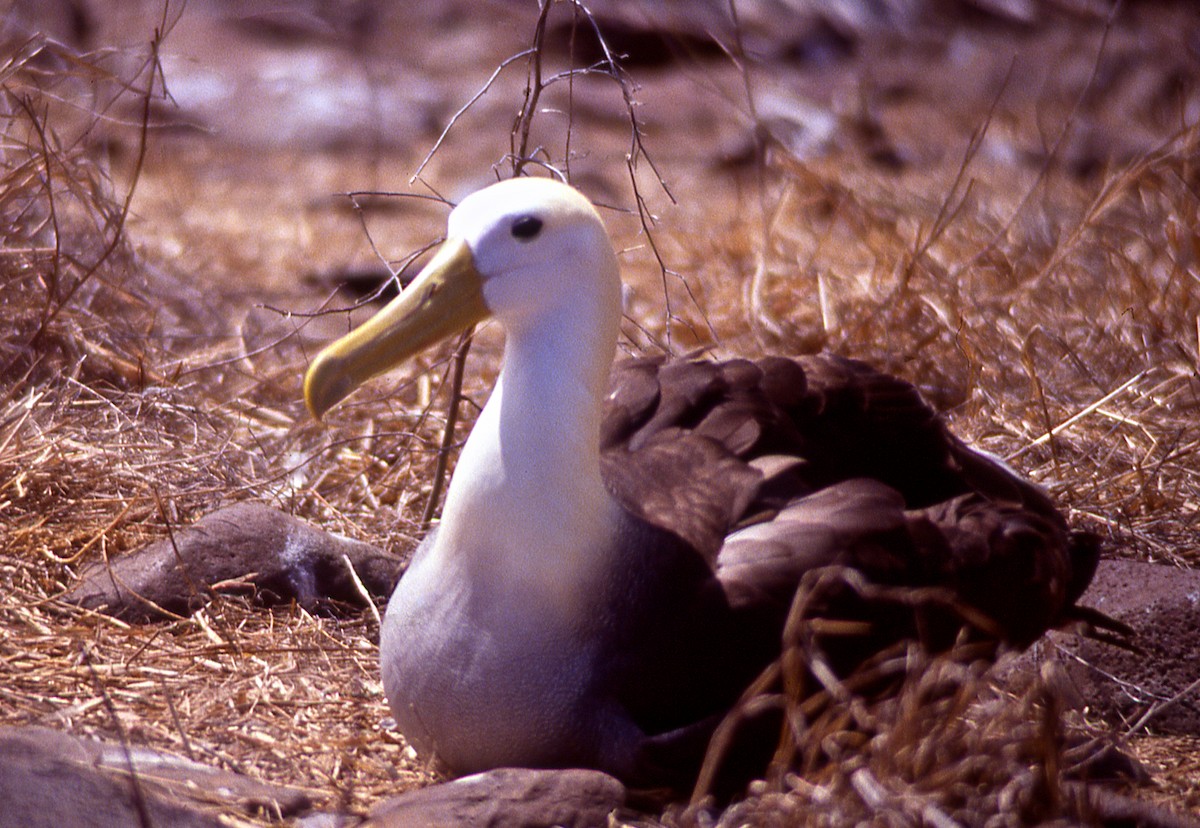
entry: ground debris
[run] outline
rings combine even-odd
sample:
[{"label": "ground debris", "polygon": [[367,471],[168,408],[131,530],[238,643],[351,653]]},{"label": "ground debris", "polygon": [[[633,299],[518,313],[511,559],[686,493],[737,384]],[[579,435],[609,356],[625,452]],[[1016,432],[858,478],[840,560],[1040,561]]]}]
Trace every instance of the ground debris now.
[{"label": "ground debris", "polygon": [[367,601],[386,600],[396,582],[398,563],[369,544],[326,533],[308,523],[261,504],[246,503],[230,506],[208,514],[195,524],[154,543],[111,560],[92,563],[81,572],[79,581],[63,597],[64,601],[133,621],[185,616],[209,601],[214,592],[245,595],[260,605],[269,606],[295,601],[308,612],[328,612],[340,605],[345,608],[362,607]]},{"label": "ground debris", "polygon": [[486,825],[497,828],[589,828],[609,823],[609,817],[622,809],[625,799],[625,787],[614,778],[598,771],[577,769],[559,770],[539,770],[503,768],[435,785],[386,800],[374,807],[361,828],[453,828],[470,825]]},{"label": "ground debris", "polygon": [[228,824],[229,815],[269,814],[278,817],[291,816],[310,807],[309,795],[302,791],[269,784],[149,748],[76,737],[43,728],[0,728],[0,800],[5,803],[0,823],[13,826],[68,828],[121,828],[141,824],[171,825],[181,828],[211,828]]}]

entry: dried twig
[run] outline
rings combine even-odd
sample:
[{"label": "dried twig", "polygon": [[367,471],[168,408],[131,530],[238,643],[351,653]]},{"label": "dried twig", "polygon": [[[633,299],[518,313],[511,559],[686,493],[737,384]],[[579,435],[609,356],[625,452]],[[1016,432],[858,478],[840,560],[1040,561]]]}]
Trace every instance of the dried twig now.
[{"label": "dried twig", "polygon": [[116,708],[108,691],[91,660],[88,651],[84,646],[79,649],[79,659],[87,668],[97,693],[102,700],[117,734],[128,772],[134,804],[141,828],[154,828],[138,770],[134,761],[125,729],[120,720]]},{"label": "dried twig", "polygon": [[1112,390],[1075,413],[1070,417],[1051,428],[1040,436],[1019,449],[1005,456],[1006,463],[1051,440],[1056,436],[1082,420],[1119,396],[1142,380],[1153,369],[1148,369],[1137,373]]},{"label": "dried twig", "polygon": [[462,397],[462,387],[466,358],[471,345],[473,333],[473,328],[462,333],[459,338],[452,362],[451,391],[441,443],[439,448],[429,496],[422,514],[421,523],[422,528],[428,528],[436,513],[444,483],[451,448],[454,442],[454,438]]},{"label": "dried twig", "polygon": [[341,557],[353,585],[369,610],[376,624],[382,626],[382,621],[378,609],[373,598],[366,588],[354,567],[348,555],[344,554]]},{"label": "dried twig", "polygon": [[410,185],[420,179],[421,174],[445,141],[450,132],[458,122],[461,117],[481,98],[485,95],[503,71],[511,64],[530,55],[534,50],[528,49],[517,53],[504,60],[498,65],[489,78],[476,94],[465,103],[451,118],[426,156],[419,165],[409,180]]},{"label": "dried twig", "polygon": [[[165,3],[162,18],[149,44],[150,54],[141,71],[148,73],[148,80],[142,96],[141,123],[133,170],[124,199],[112,222],[111,235],[96,261],[89,265],[52,308],[48,308],[30,342],[30,347],[35,348],[45,334],[48,327],[69,304],[78,291],[95,276],[123,242],[123,232],[147,153],[151,106],[155,93],[157,76],[161,77],[159,50],[169,31],[168,21],[169,3]],[[47,158],[47,176],[49,176],[49,162]],[[41,128],[38,133],[44,134]]]}]

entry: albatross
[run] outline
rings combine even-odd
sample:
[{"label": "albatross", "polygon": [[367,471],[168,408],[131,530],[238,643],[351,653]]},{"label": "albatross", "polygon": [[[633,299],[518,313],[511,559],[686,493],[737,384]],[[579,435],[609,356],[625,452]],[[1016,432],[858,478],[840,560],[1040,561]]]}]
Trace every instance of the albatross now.
[{"label": "albatross", "polygon": [[[872,583],[895,587],[937,587],[971,610],[977,632],[1018,648],[1085,611],[1075,605],[1094,573],[1099,550],[1093,536],[1073,532],[1042,490],[952,435],[912,385],[853,360],[830,355],[728,360],[637,358],[614,362],[623,301],[617,259],[600,214],[582,193],[553,179],[529,177],[502,181],[466,197],[449,215],[447,239],[410,287],[366,323],[328,346],[311,362],[303,387],[308,408],[317,419],[362,384],[438,341],[491,317],[506,333],[502,370],[458,460],[439,521],[419,545],[388,604],[380,641],[382,680],[398,728],[418,752],[460,775],[504,766],[596,768],[636,785],[687,785],[698,771],[709,735],[751,682],[779,656],[783,629],[803,576],[822,567],[848,567]],[[842,602],[869,631],[858,646],[877,647],[922,631],[860,601]]]}]

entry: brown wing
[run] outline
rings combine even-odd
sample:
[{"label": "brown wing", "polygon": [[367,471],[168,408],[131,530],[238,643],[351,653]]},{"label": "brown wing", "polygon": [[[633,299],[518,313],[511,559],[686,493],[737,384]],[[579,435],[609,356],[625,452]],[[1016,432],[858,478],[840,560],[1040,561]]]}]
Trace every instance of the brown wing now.
[{"label": "brown wing", "polygon": [[780,626],[803,573],[824,565],[850,566],[878,584],[942,587],[993,619],[1002,638],[1023,646],[1067,618],[1094,571],[1098,550],[1091,537],[1072,533],[1045,494],[992,458],[969,449],[949,432],[913,386],[853,360],[823,355],[796,359],[772,358],[720,362],[638,359],[617,365],[603,423],[602,446],[605,479],[616,497],[631,513],[679,538],[707,559],[731,607]]},{"label": "brown wing", "polygon": [[[855,571],[860,581],[832,582],[808,606],[813,615],[853,621],[860,634],[821,641],[832,668],[844,672],[901,637],[919,636],[935,647],[951,644],[968,616],[977,634],[1023,646],[1069,618],[1096,565],[1097,546],[1089,536],[1072,534],[1043,491],[953,437],[912,386],[852,360],[823,357],[726,362],[635,360],[617,366],[603,424],[602,453],[606,484],[631,515],[621,529],[622,566],[613,591],[618,624],[606,662],[611,693],[649,736],[637,757],[643,779],[677,783],[695,771],[715,723],[766,665],[777,658],[793,599],[807,574]],[[935,598],[914,608],[902,599],[912,586]],[[767,730],[760,746],[770,751],[779,730]],[[862,579],[874,587],[860,593]]]}]

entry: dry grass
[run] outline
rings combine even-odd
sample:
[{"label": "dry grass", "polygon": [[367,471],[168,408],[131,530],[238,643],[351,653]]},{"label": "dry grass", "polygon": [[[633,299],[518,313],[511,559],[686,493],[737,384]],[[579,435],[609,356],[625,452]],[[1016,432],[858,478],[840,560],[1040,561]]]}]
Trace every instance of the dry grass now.
[{"label": "dry grass", "polygon": [[[231,600],[171,625],[141,628],[63,606],[55,601],[84,561],[120,554],[226,501],[259,498],[321,520],[345,533],[383,537],[398,527],[373,509],[387,494],[366,491],[364,475],[402,454],[413,433],[378,434],[365,452],[354,439],[342,450],[321,452],[292,389],[301,355],[296,342],[252,354],[208,296],[137,257],[121,230],[126,199],[80,135],[101,124],[95,113],[61,112],[76,84],[106,74],[100,57],[73,54],[44,41],[13,52],[4,77],[5,131],[0,299],[8,320],[0,345],[0,508],[2,512],[0,688],[4,723],[44,725],[164,747],[272,781],[310,789],[318,803],[358,808],[418,777],[397,736],[381,729],[381,695],[371,619],[329,621],[299,612],[264,613]],[[130,83],[126,96],[152,95]],[[403,520],[394,542],[407,546]],[[408,460],[393,472],[408,477]]]},{"label": "dry grass", "polygon": [[[848,693],[844,702],[830,705],[817,716],[803,720],[801,772],[758,784],[754,796],[724,812],[717,825],[860,824],[1012,825],[1087,822],[1088,808],[1062,776],[1066,764],[1058,698],[1042,684],[1016,697],[997,691],[988,678],[989,664],[964,651],[930,661],[917,653],[896,653],[909,677],[897,694],[875,701]],[[669,821],[687,825],[703,824],[703,811],[690,810],[671,815]]]},{"label": "dry grass", "polygon": [[[1087,189],[1053,174],[1046,186],[1078,199],[1051,214],[1027,207],[1012,220],[997,204],[1005,185],[1004,170],[969,167],[971,193],[953,193],[940,203],[914,197],[891,182],[847,186],[836,169],[783,163],[781,194],[772,205],[766,252],[741,240],[754,237],[754,226],[738,226],[695,255],[705,307],[728,309],[720,316],[708,315],[730,350],[805,351],[823,347],[862,356],[917,383],[950,417],[955,427],[983,447],[1009,460],[1051,489],[1079,524],[1107,536],[1118,553],[1181,564],[1200,561],[1197,541],[1200,385],[1200,279],[1196,276],[1200,211],[1195,164],[1200,133],[1190,129],[1164,142],[1163,147]],[[715,269],[731,268],[748,278],[735,283],[716,277]]]},{"label": "dry grass", "polygon": [[[417,538],[444,421],[445,362],[386,381],[342,408],[329,428],[309,423],[298,398],[298,377],[314,342],[347,324],[345,313],[306,318],[252,307],[271,298],[208,291],[191,276],[224,269],[225,287],[246,284],[246,273],[313,255],[314,241],[275,229],[295,223],[273,203],[266,211],[225,191],[234,220],[175,216],[171,231],[196,246],[198,258],[168,263],[162,238],[131,240],[125,226],[134,182],[154,195],[189,177],[187,164],[141,166],[142,129],[109,122],[110,100],[74,108],[81,86],[100,80],[133,111],[157,95],[154,48],[132,60],[141,73],[116,72],[101,54],[80,56],[50,42],[8,44],[0,73],[4,144],[0,177],[0,304],[8,321],[0,341],[0,722],[41,724],[159,746],[311,792],[319,804],[361,811],[380,797],[431,779],[386,724],[371,621],[315,619],[298,609],[265,612],[228,599],[172,624],[135,628],[55,602],[82,562],[122,553],[225,502],[255,498],[405,554]],[[646,220],[631,212],[611,219],[635,292],[629,343],[672,341],[678,351],[719,339],[719,350],[801,352],[826,347],[865,358],[918,382],[965,434],[1047,485],[1077,523],[1102,532],[1116,554],[1196,564],[1199,483],[1200,211],[1196,132],[1166,130],[1158,149],[1106,174],[1082,180],[1055,162],[1014,182],[1010,168],[973,153],[929,172],[882,173],[850,153],[806,163],[782,153],[715,196],[687,199],[653,230],[658,249],[686,285],[644,248]],[[799,804],[812,821],[929,817],[929,807],[972,824],[1058,816],[1067,808],[1038,812],[1040,797],[1057,784],[1060,724],[1053,692],[1040,686],[1015,697],[997,690],[970,658],[915,668],[904,695],[887,703],[832,705],[819,724],[826,759],[778,782],[725,820],[789,818]],[[1189,742],[1134,745],[1165,778],[1165,798],[1195,806],[1199,781]],[[498,339],[485,330],[467,377],[467,398],[480,401],[498,356]],[[111,157],[86,137],[95,131],[116,134]],[[250,234],[263,246],[247,259],[234,252]],[[673,317],[660,311],[664,283],[672,300]],[[213,152],[197,151],[198,166],[215,163]],[[156,194],[141,209],[170,205]],[[628,133],[610,129],[622,149]]]}]

